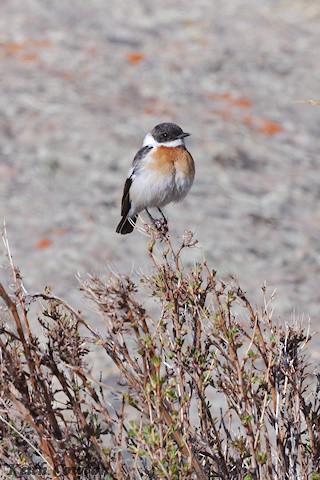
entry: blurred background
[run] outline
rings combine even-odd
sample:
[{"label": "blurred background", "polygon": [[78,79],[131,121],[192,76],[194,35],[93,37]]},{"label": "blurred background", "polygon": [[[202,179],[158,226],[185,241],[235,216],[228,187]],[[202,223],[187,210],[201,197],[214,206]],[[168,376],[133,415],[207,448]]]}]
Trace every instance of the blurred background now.
[{"label": "blurred background", "polygon": [[[299,101],[320,98],[320,4],[311,0],[267,0],[256,2],[245,0],[162,0],[89,0],[0,0],[0,222],[5,221],[14,262],[21,270],[27,290],[31,293],[41,290],[47,285],[77,308],[85,308],[75,274],[107,274],[109,270],[133,273],[150,270],[146,250],[147,238],[137,231],[127,236],[116,235],[123,185],[132,160],[146,133],[162,121],[173,121],[192,134],[186,143],[196,162],[196,178],[193,188],[183,204],[166,206],[172,239],[176,243],[185,230],[193,230],[199,243],[185,261],[191,265],[205,253],[210,267],[216,269],[219,279],[234,274],[252,300],[262,306],[261,286],[267,281],[270,293],[276,288],[275,315],[282,321],[300,318],[306,323],[311,316],[312,330],[317,330],[320,299],[320,215],[319,130],[320,107]],[[5,252],[2,248],[0,279],[8,284],[10,279]]]}]

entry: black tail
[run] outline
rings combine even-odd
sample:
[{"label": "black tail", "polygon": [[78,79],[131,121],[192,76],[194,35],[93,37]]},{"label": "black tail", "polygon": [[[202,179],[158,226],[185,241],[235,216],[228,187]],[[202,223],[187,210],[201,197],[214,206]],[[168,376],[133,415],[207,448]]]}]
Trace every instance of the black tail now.
[{"label": "black tail", "polygon": [[122,218],[116,229],[116,232],[122,234],[128,234],[132,232],[134,228],[136,221],[136,216],[132,217],[122,217]]}]

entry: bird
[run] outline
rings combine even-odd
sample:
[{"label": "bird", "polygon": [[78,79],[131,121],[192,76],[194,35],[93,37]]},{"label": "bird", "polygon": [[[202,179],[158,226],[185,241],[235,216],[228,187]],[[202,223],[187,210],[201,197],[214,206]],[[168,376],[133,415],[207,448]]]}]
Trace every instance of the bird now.
[{"label": "bird", "polygon": [[162,215],[162,219],[166,224],[166,219],[161,208],[172,202],[177,203],[181,202],[189,191],[194,181],[195,171],[194,160],[185,145],[185,137],[191,135],[182,130],[178,125],[168,122],[158,124],[145,136],[142,147],[135,155],[124,186],[121,210],[121,219],[115,231],[122,235],[131,233],[135,226],[138,214],[145,210],[153,224],[157,224],[148,209],[157,208]]}]

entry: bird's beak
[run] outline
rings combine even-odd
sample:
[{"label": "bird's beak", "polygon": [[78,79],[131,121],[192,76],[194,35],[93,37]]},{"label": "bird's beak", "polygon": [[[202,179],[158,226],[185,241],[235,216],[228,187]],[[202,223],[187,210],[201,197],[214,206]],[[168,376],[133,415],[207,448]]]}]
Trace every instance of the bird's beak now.
[{"label": "bird's beak", "polygon": [[192,135],[189,133],[184,132],[178,136],[180,137],[178,138],[182,138]]}]

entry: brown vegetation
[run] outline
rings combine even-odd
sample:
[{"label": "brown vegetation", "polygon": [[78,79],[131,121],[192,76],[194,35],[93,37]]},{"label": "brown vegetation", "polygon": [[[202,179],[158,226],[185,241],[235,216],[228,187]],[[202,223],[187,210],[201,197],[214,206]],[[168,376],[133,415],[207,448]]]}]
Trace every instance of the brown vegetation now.
[{"label": "brown vegetation", "polygon": [[[94,304],[101,325],[95,330],[82,314],[48,291],[30,296],[25,292],[20,274],[13,264],[8,250],[14,281],[13,293],[0,286],[2,320],[0,342],[1,395],[0,428],[2,468],[9,478],[124,479],[295,479],[320,478],[320,421],[319,380],[308,360],[307,345],[311,337],[306,326],[295,324],[289,325],[273,319],[271,303],[266,287],[262,289],[263,307],[255,308],[234,279],[227,282],[220,281],[204,260],[189,270],[184,267],[181,252],[197,245],[192,234],[186,232],[178,250],[173,249],[169,236],[150,230],[150,241],[147,249],[152,267],[149,274],[141,275],[142,288],[137,286],[130,277],[111,273],[106,280],[89,277],[80,284],[89,302]],[[106,399],[109,386],[94,378],[85,356],[92,347],[101,349],[118,369],[119,387]],[[31,302],[40,300],[43,307],[38,322],[45,334],[41,342],[30,326]],[[154,298],[159,316],[149,314],[141,299]]]}]

